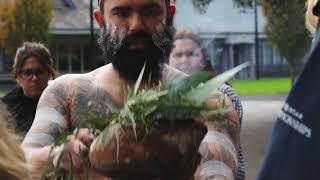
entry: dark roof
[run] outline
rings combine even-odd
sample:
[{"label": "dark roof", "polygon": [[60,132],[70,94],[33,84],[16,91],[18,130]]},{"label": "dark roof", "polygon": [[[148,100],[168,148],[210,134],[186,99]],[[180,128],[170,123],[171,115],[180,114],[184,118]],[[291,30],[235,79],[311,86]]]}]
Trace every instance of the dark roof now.
[{"label": "dark roof", "polygon": [[[55,0],[55,6],[53,18],[50,25],[54,34],[66,34],[70,33],[89,34],[90,32],[90,15],[89,17],[90,9],[90,0]],[[95,29],[99,29],[99,27],[95,21],[94,23]],[[96,4],[95,0],[93,0]]]},{"label": "dark roof", "polygon": [[74,0],[55,0],[55,8],[59,9],[62,8],[66,7],[70,8],[74,8],[76,7],[73,1]]},{"label": "dark roof", "polygon": [[71,8],[75,8],[75,3],[74,5],[73,0],[62,0],[67,7]]}]

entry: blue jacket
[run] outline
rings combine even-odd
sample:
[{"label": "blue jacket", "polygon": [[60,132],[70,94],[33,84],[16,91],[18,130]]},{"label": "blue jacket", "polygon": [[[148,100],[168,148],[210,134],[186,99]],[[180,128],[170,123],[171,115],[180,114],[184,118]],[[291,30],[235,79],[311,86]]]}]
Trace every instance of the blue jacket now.
[{"label": "blue jacket", "polygon": [[290,93],[279,115],[275,124],[270,138],[266,157],[257,179],[260,180],[320,180],[320,39],[319,24],[318,26],[318,31],[316,35],[312,49],[306,57],[306,64],[296,83]]}]

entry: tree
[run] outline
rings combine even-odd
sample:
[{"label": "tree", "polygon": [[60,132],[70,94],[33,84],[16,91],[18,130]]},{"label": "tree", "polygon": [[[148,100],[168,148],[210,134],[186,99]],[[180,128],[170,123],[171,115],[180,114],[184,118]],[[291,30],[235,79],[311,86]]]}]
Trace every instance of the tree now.
[{"label": "tree", "polygon": [[[12,36],[10,36],[10,33],[14,31],[15,27],[14,28],[15,16],[14,18],[15,5],[13,1],[5,0],[4,0],[0,6],[0,47],[2,47],[6,49],[6,54],[14,54],[9,51],[14,51],[10,49],[10,48],[16,39]],[[12,59],[13,55],[9,57]]]},{"label": "tree", "polygon": [[11,60],[12,60],[15,54],[17,47],[21,46],[24,41],[35,41],[45,43],[45,44],[49,42],[50,33],[49,30],[49,26],[53,13],[53,7],[52,0],[14,0],[2,0],[0,3],[0,46],[4,48],[6,56]]},{"label": "tree", "polygon": [[267,20],[265,27],[265,32],[270,42],[273,44],[280,55],[285,58],[289,66],[293,83],[297,74],[299,69],[298,66],[301,65],[301,62],[307,50],[310,46],[310,39],[307,30],[304,25],[305,0],[262,0],[263,13]]},{"label": "tree", "polygon": [[11,12],[14,10],[14,5],[13,1],[5,0],[1,0],[0,3],[0,45],[3,44],[5,38],[5,34],[12,28],[14,18]]}]

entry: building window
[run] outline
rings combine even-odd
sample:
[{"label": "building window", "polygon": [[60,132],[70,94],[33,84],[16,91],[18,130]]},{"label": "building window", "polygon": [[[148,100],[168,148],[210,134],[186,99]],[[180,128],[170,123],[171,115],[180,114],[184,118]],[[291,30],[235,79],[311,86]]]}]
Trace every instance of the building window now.
[{"label": "building window", "polygon": [[63,74],[66,73],[78,73],[83,72],[83,68],[82,70],[81,68],[83,64],[81,62],[83,57],[81,57],[81,48],[83,48],[79,45],[75,45],[57,44],[54,49],[52,55],[53,53],[54,59],[55,57],[56,69],[57,71]]},{"label": "building window", "polygon": [[98,67],[100,67],[106,64],[105,59],[101,54],[102,54],[98,46],[96,45],[93,49],[92,57],[90,59],[90,48],[88,44],[74,44],[58,43],[53,45],[51,48],[52,55],[55,61],[55,68],[60,74],[73,73],[81,73],[88,72]]},{"label": "building window", "polygon": [[260,41],[259,39],[259,59],[261,63],[261,65],[269,65],[267,66],[274,65],[272,66],[281,65],[286,65],[286,63],[285,59],[280,56],[277,52],[275,48],[265,39],[261,39]]}]

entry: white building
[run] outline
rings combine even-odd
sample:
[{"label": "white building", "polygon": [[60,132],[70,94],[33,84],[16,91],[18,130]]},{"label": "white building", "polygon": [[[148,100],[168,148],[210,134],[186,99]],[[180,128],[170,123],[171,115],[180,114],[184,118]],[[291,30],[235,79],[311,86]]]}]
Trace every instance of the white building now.
[{"label": "white building", "polygon": [[[211,57],[212,63],[219,72],[222,72],[244,62],[251,61],[252,66],[245,71],[241,72],[238,78],[255,78],[255,50],[254,45],[255,33],[254,10],[250,9],[245,10],[236,7],[232,0],[215,0],[208,6],[205,14],[201,14],[192,6],[192,0],[181,0],[177,2],[177,11],[175,21],[176,28],[187,28],[192,30],[199,34],[204,41],[204,45],[207,49]],[[264,25],[266,20],[262,14],[262,10],[258,6],[258,22],[259,54],[259,69],[260,75],[264,77],[277,76],[284,76],[289,75],[288,67],[284,61],[269,44],[263,32]]]}]

